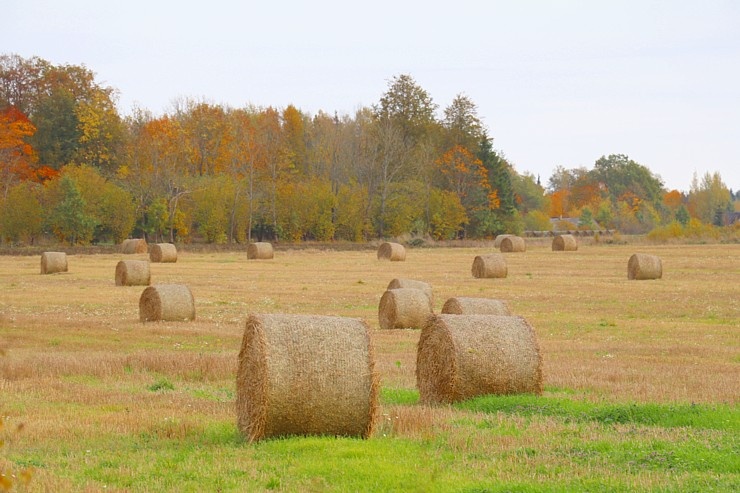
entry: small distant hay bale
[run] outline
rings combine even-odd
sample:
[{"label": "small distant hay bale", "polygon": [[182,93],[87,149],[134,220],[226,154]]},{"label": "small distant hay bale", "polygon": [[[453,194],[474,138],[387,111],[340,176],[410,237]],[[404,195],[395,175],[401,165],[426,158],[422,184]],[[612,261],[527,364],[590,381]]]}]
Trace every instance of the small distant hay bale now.
[{"label": "small distant hay bale", "polygon": [[247,259],[274,259],[274,250],[272,244],[268,242],[255,242],[249,244],[247,248]]},{"label": "small distant hay bale", "polygon": [[521,317],[482,315],[457,315],[441,314],[429,318],[421,332],[417,353],[416,377],[421,403],[451,403],[486,394],[542,393],[542,360],[536,335],[531,326]]},{"label": "small distant hay bale", "polygon": [[431,303],[433,304],[433,292],[432,288],[430,284],[423,281],[408,279],[394,279],[388,284],[387,288],[388,290],[402,288],[410,288],[417,289],[421,290],[425,292],[429,298]]},{"label": "small distant hay bale", "polygon": [[378,409],[379,377],[375,370],[374,355],[367,324],[363,320],[340,317],[277,314],[248,316],[238,358],[236,408],[238,430],[251,442],[266,438],[295,435],[321,435],[369,437],[377,421]]},{"label": "small distant hay bale", "polygon": [[136,254],[147,253],[148,247],[146,240],[142,239],[127,239],[122,242],[122,254]]},{"label": "small distant hay bale", "polygon": [[377,253],[377,257],[379,260],[400,261],[405,261],[406,256],[405,247],[399,243],[385,242],[379,246]]},{"label": "small distant hay bale", "polygon": [[508,305],[504,301],[495,299],[483,298],[459,297],[448,298],[442,308],[441,313],[445,314],[466,315],[493,315],[508,316],[512,315]]},{"label": "small distant hay bale", "polygon": [[432,313],[432,305],[431,301],[425,292],[421,290],[413,288],[399,288],[387,290],[382,296],[378,308],[380,329],[388,329],[421,328]]},{"label": "small distant hay bale", "polygon": [[628,265],[628,280],[641,280],[658,279],[662,278],[662,261],[658,256],[647,254],[636,253],[629,258]]},{"label": "small distant hay bale", "polygon": [[473,277],[478,278],[506,278],[508,271],[506,261],[504,256],[500,254],[488,254],[484,255],[476,256],[471,269]]},{"label": "small distant hay bale", "polygon": [[159,284],[148,287],[143,291],[139,301],[140,322],[157,321],[183,321],[195,319],[195,308],[194,299],[191,291],[188,286],[179,284]]},{"label": "small distant hay bale", "polygon": [[68,264],[65,252],[45,252],[41,254],[40,268],[41,274],[50,274],[64,272],[68,272]]},{"label": "small distant hay bale", "polygon": [[504,253],[522,252],[526,252],[526,244],[524,238],[517,236],[510,236],[503,239],[500,245],[500,251]]},{"label": "small distant hay bale", "polygon": [[151,277],[150,274],[150,265],[149,261],[143,260],[124,260],[118,262],[115,272],[115,282],[117,286],[136,286],[149,285]]},{"label": "small distant hay bale", "polygon": [[170,243],[157,243],[152,246],[149,256],[150,256],[150,261],[154,263],[177,263],[177,249],[175,245]]},{"label": "small distant hay bale", "polygon": [[494,245],[493,243],[494,248],[500,248],[501,242],[506,238],[515,236],[517,235],[509,234],[501,234],[497,236],[496,236],[494,240]]},{"label": "small distant hay bale", "polygon": [[564,235],[556,235],[552,242],[552,251],[577,251],[578,247],[578,243],[576,237],[572,235],[564,234]]}]

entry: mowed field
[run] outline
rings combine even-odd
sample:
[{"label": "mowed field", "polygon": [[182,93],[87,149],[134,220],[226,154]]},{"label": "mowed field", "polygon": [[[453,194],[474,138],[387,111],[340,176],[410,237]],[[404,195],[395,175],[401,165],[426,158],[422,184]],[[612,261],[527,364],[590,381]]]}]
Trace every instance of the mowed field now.
[{"label": "mowed field", "polygon": [[[738,491],[740,482],[740,245],[581,245],[577,252],[551,252],[549,240],[528,241],[527,252],[506,254],[507,279],[474,279],[470,271],[475,255],[495,252],[493,246],[407,249],[406,262],[377,261],[375,251],[331,251],[307,248],[277,250],[273,260],[247,260],[246,252],[192,253],[180,250],[177,264],[151,264],[152,283],[187,283],[195,297],[196,321],[139,323],[138,301],[144,287],[115,287],[115,267],[123,254],[68,255],[69,273],[39,275],[39,256],[0,256],[0,414],[2,418],[0,468],[15,491],[703,491]],[[381,382],[381,418],[372,438],[294,437],[249,444],[237,433],[235,410],[237,356],[247,315],[251,313],[321,314],[361,318],[369,323]],[[414,371],[419,330],[379,330],[377,303],[393,278],[420,279],[433,285],[436,313],[450,296],[500,298],[535,328],[542,353],[545,390],[542,396],[485,397],[454,406],[427,407],[419,404]],[[663,261],[663,279],[650,281],[628,281],[627,261],[633,252],[657,254]],[[126,259],[147,259],[147,255],[126,255]]]}]

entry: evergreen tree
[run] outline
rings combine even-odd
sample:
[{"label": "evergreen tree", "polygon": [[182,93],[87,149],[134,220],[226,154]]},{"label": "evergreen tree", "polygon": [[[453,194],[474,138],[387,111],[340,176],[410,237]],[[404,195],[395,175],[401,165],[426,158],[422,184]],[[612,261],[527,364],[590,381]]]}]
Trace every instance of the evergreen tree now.
[{"label": "evergreen tree", "polygon": [[62,176],[60,184],[61,200],[53,209],[50,216],[50,226],[52,230],[59,239],[73,245],[77,243],[85,244],[91,240],[96,226],[96,221],[85,213],[86,203],[77,185],[73,179],[67,176]]}]

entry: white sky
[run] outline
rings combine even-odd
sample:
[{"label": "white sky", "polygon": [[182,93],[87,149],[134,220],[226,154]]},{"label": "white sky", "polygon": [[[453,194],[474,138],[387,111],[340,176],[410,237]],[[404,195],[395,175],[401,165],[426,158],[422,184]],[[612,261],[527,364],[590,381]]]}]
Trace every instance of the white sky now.
[{"label": "white sky", "polygon": [[162,0],[5,0],[1,9],[4,19],[0,35],[0,53],[15,53],[27,58],[36,55],[55,64],[85,65],[97,74],[97,80],[120,90],[119,109],[127,115],[136,104],[159,114],[169,110],[176,98],[191,97],[236,107],[248,105],[283,107],[292,104],[306,112],[353,114],[357,108],[377,103],[394,75],[410,74],[443,110],[459,92],[473,99],[498,148],[520,171],[540,175],[544,185],[555,166],[590,168],[601,155],[624,154],[661,176],[667,187],[688,191],[693,173],[720,172],[725,183],[734,190],[740,189],[740,2],[733,0],[585,0],[581,1],[487,0],[377,0],[358,3],[345,0],[176,1]]}]

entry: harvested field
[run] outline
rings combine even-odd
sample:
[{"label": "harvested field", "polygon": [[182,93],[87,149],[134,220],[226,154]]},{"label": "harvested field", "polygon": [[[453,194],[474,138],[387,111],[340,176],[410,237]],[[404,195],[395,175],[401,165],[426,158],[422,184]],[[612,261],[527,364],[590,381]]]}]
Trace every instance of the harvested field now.
[{"label": "harvested field", "polygon": [[[147,491],[143,484],[162,490],[198,490],[186,475],[225,485],[223,491],[278,489],[267,485],[280,483],[285,490],[330,490],[331,475],[296,476],[295,468],[313,446],[334,466],[341,467],[348,459],[325,455],[336,447],[349,457],[367,458],[361,447],[379,447],[377,469],[385,474],[389,463],[415,464],[420,454],[441,470],[516,481],[555,482],[581,478],[586,485],[613,481],[624,489],[682,490],[696,479],[690,471],[633,467],[600,455],[590,462],[580,443],[622,444],[627,440],[670,447],[694,431],[631,425],[575,424],[548,417],[481,413],[403,403],[402,396],[416,392],[415,363],[420,330],[379,329],[378,304],[391,278],[422,279],[435,287],[435,314],[449,297],[500,299],[535,328],[542,358],[543,399],[563,399],[583,405],[598,403],[680,406],[737,406],[740,393],[737,286],[740,279],[740,245],[650,245],[649,251],[669,265],[660,282],[632,282],[624,275],[626,259],[643,245],[595,245],[583,238],[577,251],[554,256],[549,238],[527,240],[526,255],[507,255],[508,276],[491,282],[470,276],[471,258],[491,252],[491,247],[419,248],[403,262],[381,263],[367,250],[339,252],[307,248],[282,250],[271,262],[247,262],[243,252],[178,252],[177,264],[150,264],[152,279],[165,284],[187,284],[196,294],[196,321],[145,323],[139,322],[139,289],[115,288],[110,274],[121,254],[67,255],[74,268],[62,276],[39,276],[39,256],[0,256],[0,412],[7,429],[22,422],[24,432],[0,453],[0,467],[35,467],[30,491]],[[371,440],[362,443],[334,441],[328,447],[318,438],[268,442],[255,447],[239,441],[234,407],[237,357],[249,313],[310,314],[360,318],[368,322],[375,347],[375,367],[381,381],[381,420]],[[716,443],[724,432],[710,430],[690,437],[691,443]],[[532,479],[530,472],[552,466],[564,476],[544,471]],[[182,474],[162,480],[158,473],[175,468]],[[432,466],[421,465],[423,474],[433,475]],[[437,455],[461,458],[441,463]],[[516,451],[533,450],[525,457]]]}]

